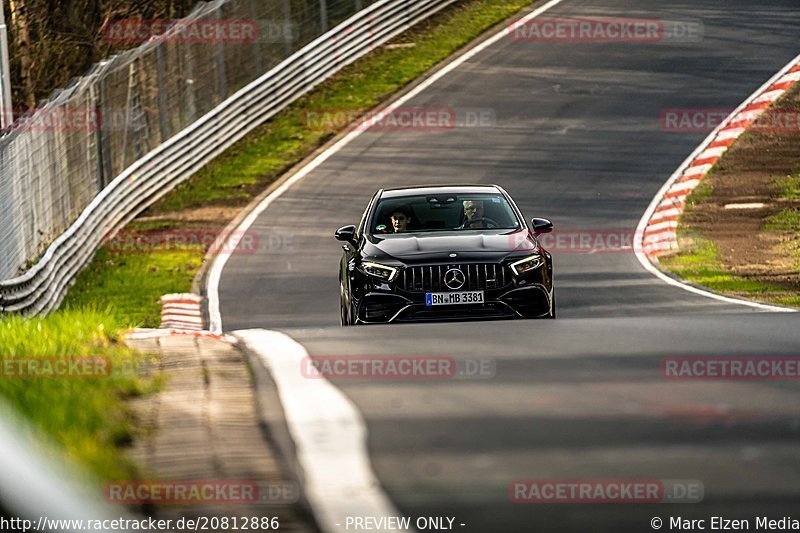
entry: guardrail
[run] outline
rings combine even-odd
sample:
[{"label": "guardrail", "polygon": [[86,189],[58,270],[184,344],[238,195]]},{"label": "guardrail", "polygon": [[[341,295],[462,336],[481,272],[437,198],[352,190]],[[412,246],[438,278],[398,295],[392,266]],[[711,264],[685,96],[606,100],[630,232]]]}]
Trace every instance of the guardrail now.
[{"label": "guardrail", "polygon": [[456,0],[383,0],[370,5],[305,46],[260,77],[235,93],[195,122],[130,165],[96,196],[74,223],[49,246],[40,260],[22,276],[0,282],[0,311],[32,314],[46,313],[56,308],[82,268],[86,266],[106,237],[121,228],[137,215],[245,135],[342,68]]}]

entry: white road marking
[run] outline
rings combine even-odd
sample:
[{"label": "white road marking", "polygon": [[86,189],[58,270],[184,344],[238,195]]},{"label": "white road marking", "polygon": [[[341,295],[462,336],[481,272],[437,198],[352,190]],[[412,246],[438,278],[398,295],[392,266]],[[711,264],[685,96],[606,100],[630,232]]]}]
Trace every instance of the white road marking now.
[{"label": "white road marking", "polygon": [[681,210],[677,208],[672,208],[674,209],[669,209],[658,212],[653,215],[652,220],[659,220],[675,216],[679,216],[681,214]]},{"label": "white road marking", "polygon": [[678,182],[669,189],[668,193],[675,193],[679,191],[684,191],[682,190],[691,191],[700,183],[700,179],[693,179],[682,182]]},{"label": "white road marking", "polygon": [[791,73],[790,73],[784,76],[781,80],[782,81],[800,81],[800,71],[797,72]]},{"label": "white road marking", "polygon": [[401,516],[383,491],[370,463],[366,442],[367,430],[363,419],[355,405],[336,387],[324,378],[305,378],[301,370],[308,353],[303,346],[284,333],[267,330],[237,330],[232,334],[256,353],[273,378],[278,391],[288,427],[296,448],[297,460],[302,469],[303,489],[320,528],[324,532],[342,531],[335,525],[345,523],[347,517],[388,517]]},{"label": "white road marking", "polygon": [[785,92],[784,90],[775,90],[773,91],[767,92],[755,99],[752,103],[755,104],[763,102],[773,102]]},{"label": "white road marking", "polygon": [[715,140],[722,141],[722,140],[735,139],[739,137],[746,129],[738,127],[736,128],[730,128],[720,132],[720,133]]},{"label": "white road marking", "polygon": [[763,203],[732,203],[724,205],[724,209],[761,209],[766,205]]},{"label": "white road marking", "polygon": [[648,230],[649,233],[656,233],[662,230],[667,229],[675,229],[677,226],[677,221],[671,220],[672,221],[667,221],[649,225]]},{"label": "white road marking", "polygon": [[717,147],[715,148],[709,148],[704,151],[700,154],[699,153],[698,159],[704,159],[712,157],[718,157],[722,155],[726,150],[727,152],[727,147]]},{"label": "white road marking", "polygon": [[689,168],[684,172],[683,176],[687,177],[697,175],[703,176],[711,169],[713,165],[709,164],[704,164],[702,165],[694,166]]}]

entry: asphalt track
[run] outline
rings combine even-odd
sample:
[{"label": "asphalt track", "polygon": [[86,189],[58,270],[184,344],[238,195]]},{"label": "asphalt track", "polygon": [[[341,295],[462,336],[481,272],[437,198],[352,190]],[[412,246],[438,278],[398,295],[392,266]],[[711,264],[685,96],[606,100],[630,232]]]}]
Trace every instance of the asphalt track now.
[{"label": "asphalt track", "polygon": [[[568,248],[553,250],[560,319],[554,322],[517,321],[339,329],[337,270],[340,248],[331,233],[341,225],[357,222],[369,197],[380,187],[429,183],[497,183],[508,190],[527,217],[545,216],[566,232],[631,234],[656,191],[707,132],[665,132],[659,119],[665,109],[732,109],[798,53],[800,8],[795,0],[590,1],[564,0],[543,17],[594,16],[701,21],[704,28],[700,41],[654,43],[520,42],[504,39],[473,57],[406,104],[410,107],[453,108],[460,117],[469,111],[489,111],[490,125],[438,131],[366,131],[275,201],[251,228],[263,241],[259,253],[230,255],[220,282],[223,329],[264,328],[284,330],[314,354],[435,354],[494,361],[496,373],[492,379],[413,382],[336,380],[361,411],[369,429],[371,459],[384,488],[401,511],[412,516],[449,514],[465,524],[463,531],[651,531],[650,516],[781,516],[797,509],[800,468],[800,389],[795,382],[672,382],[659,377],[659,360],[672,355],[789,355],[800,346],[796,315],[755,312],[746,307],[722,303],[666,285],[645,271],[631,251],[584,253]],[[527,478],[602,478],[697,479],[705,483],[705,503],[689,505],[537,505],[510,503],[507,488],[513,480]]]}]

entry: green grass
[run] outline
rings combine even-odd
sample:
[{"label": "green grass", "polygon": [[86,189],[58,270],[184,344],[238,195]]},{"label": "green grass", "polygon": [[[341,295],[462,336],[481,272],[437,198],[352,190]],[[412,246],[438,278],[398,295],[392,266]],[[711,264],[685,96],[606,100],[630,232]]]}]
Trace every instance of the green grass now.
[{"label": "green grass", "polygon": [[800,200],[800,173],[790,176],[787,177],[777,181],[775,185],[777,186],[780,198],[791,200]]},{"label": "green grass", "polygon": [[159,300],[162,295],[177,292],[187,292],[191,289],[193,278],[202,263],[203,249],[197,246],[171,250],[155,250],[148,252],[116,252],[104,247],[98,252],[90,265],[80,276],[69,292],[61,308],[67,310],[80,310],[95,305],[107,306],[110,312],[119,323],[128,326],[159,327],[161,307]]},{"label": "green grass", "polygon": [[691,192],[688,196],[686,202],[686,208],[685,212],[689,212],[693,206],[703,203],[712,197],[714,190],[713,186],[709,179],[703,179]]},{"label": "green grass", "polygon": [[[754,280],[738,274],[723,264],[719,252],[711,240],[705,238],[685,220],[692,214],[693,208],[711,198],[714,189],[707,176],[688,197],[686,209],[682,215],[679,230],[679,236],[684,248],[677,253],[659,258],[660,264],[671,272],[691,282],[722,294],[790,306],[800,306],[800,295],[796,295],[784,287]],[[764,229],[775,231],[800,231],[800,211],[791,209],[782,211],[768,219],[764,225]],[[789,252],[794,256],[800,258],[800,251],[795,247]]]},{"label": "green grass", "polygon": [[782,287],[750,279],[737,274],[722,264],[718,250],[710,240],[693,235],[691,247],[673,255],[661,257],[659,261],[667,269],[685,279],[719,293],[785,305],[800,306],[800,296],[793,296]]},{"label": "green grass", "polygon": [[764,224],[763,228],[768,231],[777,231],[800,232],[800,210],[796,209],[785,209],[768,217]]},{"label": "green grass", "polygon": [[[64,450],[65,457],[84,463],[102,479],[131,478],[136,469],[123,456],[119,447],[132,439],[135,429],[130,411],[125,402],[126,398],[142,394],[158,386],[157,379],[140,379],[134,369],[143,356],[125,347],[118,339],[120,325],[108,312],[87,309],[78,311],[61,311],[44,318],[23,319],[17,316],[0,317],[0,394],[22,415],[31,421]],[[21,377],[12,370],[19,362],[33,359],[50,360],[70,357],[100,357],[110,364],[110,372],[89,377],[50,378],[38,377]]]}]

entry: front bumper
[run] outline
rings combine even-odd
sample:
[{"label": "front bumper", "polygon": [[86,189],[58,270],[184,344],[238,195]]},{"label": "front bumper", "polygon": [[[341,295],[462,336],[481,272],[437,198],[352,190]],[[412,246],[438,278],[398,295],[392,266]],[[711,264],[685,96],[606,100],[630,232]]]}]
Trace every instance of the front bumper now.
[{"label": "front bumper", "polygon": [[356,317],[357,323],[368,324],[403,322],[438,321],[480,319],[506,319],[547,317],[551,311],[552,289],[541,283],[528,283],[523,286],[506,288],[495,290],[484,290],[485,303],[477,304],[426,306],[425,301],[425,293],[404,294],[400,291],[395,292],[385,291],[371,291],[362,296],[358,302]]}]

